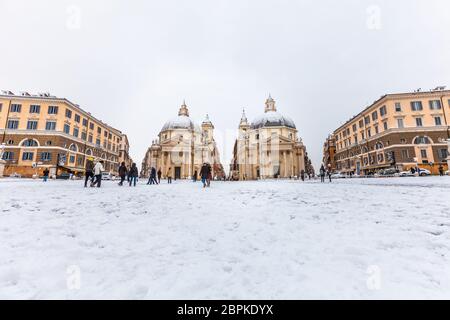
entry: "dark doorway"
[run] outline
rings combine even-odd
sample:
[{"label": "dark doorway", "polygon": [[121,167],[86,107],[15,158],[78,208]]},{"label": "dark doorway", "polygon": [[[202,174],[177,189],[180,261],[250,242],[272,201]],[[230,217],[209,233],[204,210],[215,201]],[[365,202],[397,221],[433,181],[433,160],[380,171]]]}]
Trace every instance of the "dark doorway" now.
[{"label": "dark doorway", "polygon": [[175,167],[175,180],[180,179],[181,179],[181,167]]}]

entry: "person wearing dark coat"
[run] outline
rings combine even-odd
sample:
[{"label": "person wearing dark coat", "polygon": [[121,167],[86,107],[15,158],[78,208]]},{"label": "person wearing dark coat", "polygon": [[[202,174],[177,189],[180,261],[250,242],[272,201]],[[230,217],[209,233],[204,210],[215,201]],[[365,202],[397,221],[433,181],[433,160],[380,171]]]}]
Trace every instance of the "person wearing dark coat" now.
[{"label": "person wearing dark coat", "polygon": [[43,181],[46,182],[47,182],[49,176],[49,172],[48,168],[45,168],[44,172],[43,170]]},{"label": "person wearing dark coat", "polygon": [[302,169],[300,174],[302,182],[303,181],[305,181],[305,170]]},{"label": "person wearing dark coat", "polygon": [[128,173],[127,166],[126,168],[125,162],[122,162],[118,170],[121,181],[119,182],[119,186],[123,186],[123,182],[125,181],[127,173]]},{"label": "person wearing dark coat", "polygon": [[211,182],[212,178],[212,169],[210,164],[208,162],[207,164],[207,168],[208,172],[207,179],[207,187],[210,187]]},{"label": "person wearing dark coat", "polygon": [[166,173],[168,184],[172,184],[172,174],[171,167],[169,167],[167,171],[167,175]]},{"label": "person wearing dark coat", "polygon": [[92,159],[90,158],[88,159],[87,159],[85,167],[85,182],[84,186],[86,189],[88,181],[91,180],[91,183],[93,183],[94,173],[94,163]]},{"label": "person wearing dark coat", "polygon": [[326,171],[323,164],[322,165],[320,169],[320,172],[321,182],[325,182],[325,177]]},{"label": "person wearing dark coat", "polygon": [[158,182],[156,178],[157,178],[157,173],[155,168],[153,167],[152,166],[150,175],[147,185],[158,184]]},{"label": "person wearing dark coat", "polygon": [[193,180],[193,182],[197,182],[198,173],[196,169],[195,171],[192,178]]},{"label": "person wearing dark coat", "polygon": [[205,188],[207,185],[207,181],[209,172],[208,167],[206,163],[204,163],[201,168],[200,173],[201,180],[203,184],[203,188]]},{"label": "person wearing dark coat", "polygon": [[161,178],[162,174],[161,169],[158,169],[157,175],[158,179],[158,184],[162,183],[161,182]]},{"label": "person wearing dark coat", "polygon": [[135,163],[133,163],[128,175],[129,179],[129,186],[132,186],[133,183],[135,188],[138,176],[138,169]]}]

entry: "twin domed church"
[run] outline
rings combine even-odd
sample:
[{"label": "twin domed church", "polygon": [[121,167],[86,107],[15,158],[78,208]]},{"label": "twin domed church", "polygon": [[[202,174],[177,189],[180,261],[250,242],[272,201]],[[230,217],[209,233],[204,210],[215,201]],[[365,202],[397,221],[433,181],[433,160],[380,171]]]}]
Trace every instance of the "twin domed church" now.
[{"label": "twin domed church", "polygon": [[142,166],[141,175],[147,177],[152,167],[161,170],[162,178],[166,177],[169,170],[175,179],[191,179],[195,174],[199,175],[202,163],[209,163],[212,168],[212,174],[214,178],[219,179],[229,178],[235,180],[247,180],[275,178],[287,178],[298,177],[302,171],[313,174],[313,169],[307,156],[306,149],[298,135],[295,124],[290,118],[279,113],[276,108],[274,100],[269,96],[266,102],[264,113],[251,122],[248,121],[244,111],[240,120],[238,137],[234,145],[232,162],[230,166],[230,172],[226,173],[221,163],[218,148],[214,138],[214,126],[207,115],[199,127],[189,116],[189,110],[185,103],[179,109],[178,116],[166,122],[160,132],[157,139],[153,141],[146,154]]}]

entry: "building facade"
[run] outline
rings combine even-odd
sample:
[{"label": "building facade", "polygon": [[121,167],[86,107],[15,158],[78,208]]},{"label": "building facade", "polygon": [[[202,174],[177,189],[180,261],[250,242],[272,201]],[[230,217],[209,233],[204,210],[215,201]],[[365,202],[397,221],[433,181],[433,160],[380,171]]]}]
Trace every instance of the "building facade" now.
[{"label": "building facade", "polygon": [[307,158],[306,148],[299,137],[295,124],[290,118],[278,113],[275,102],[270,95],[265,104],[265,112],[250,123],[248,121],[244,111],[240,120],[238,137],[234,145],[233,154],[233,158],[231,164],[230,173],[233,180],[247,180],[275,178],[287,178],[298,177],[303,169],[307,173],[314,170],[310,162]]},{"label": "building facade", "polygon": [[116,173],[118,168],[120,146],[123,134],[118,130],[102,122],[67,99],[55,97],[47,93],[35,95],[24,92],[17,96],[9,91],[3,91],[0,97],[0,138],[3,145],[4,175],[19,174],[24,177],[30,177],[34,175],[41,175],[45,168],[49,169],[51,176],[64,173],[83,174],[86,160],[90,157],[104,160],[106,170],[112,173]]},{"label": "building facade", "polygon": [[385,95],[334,131],[333,136],[336,146],[336,170],[343,173],[364,174],[371,174],[381,169],[394,168],[400,171],[409,170],[413,167],[420,167],[431,171],[436,175],[440,166],[448,169],[448,146],[447,141],[450,137],[449,123],[450,117],[450,92],[441,87],[427,92],[420,92],[393,94]]},{"label": "building facade", "polygon": [[335,158],[336,152],[336,144],[335,139],[333,134],[329,135],[325,142],[323,146],[323,158],[322,162],[325,166],[326,168],[332,172],[336,171],[336,162]]},{"label": "building facade", "polygon": [[161,171],[163,178],[166,178],[170,170],[172,177],[176,179],[191,179],[195,174],[199,175],[201,167],[203,163],[209,163],[212,168],[212,174],[214,178],[221,178],[225,175],[221,164],[219,152],[214,137],[214,126],[207,115],[200,127],[194,121],[190,119],[188,108],[184,102],[178,112],[178,116],[166,122],[159,134],[157,139],[153,141],[146,154],[142,163],[141,174],[142,177],[148,177],[152,167]]},{"label": "building facade", "polygon": [[126,167],[129,168],[133,165],[133,160],[130,155],[129,151],[129,147],[130,147],[128,138],[126,134],[122,134],[121,138],[119,142],[119,165],[124,162]]}]

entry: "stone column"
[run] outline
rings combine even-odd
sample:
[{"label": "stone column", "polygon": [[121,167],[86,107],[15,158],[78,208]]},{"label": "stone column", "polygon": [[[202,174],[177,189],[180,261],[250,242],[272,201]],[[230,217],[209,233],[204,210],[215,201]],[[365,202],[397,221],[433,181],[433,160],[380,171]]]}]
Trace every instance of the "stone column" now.
[{"label": "stone column", "polygon": [[293,147],[289,154],[292,156],[290,156],[291,160],[290,167],[291,174],[289,175],[294,176],[298,175],[294,172],[294,149]]},{"label": "stone column", "polygon": [[285,178],[288,177],[288,172],[287,157],[286,152],[288,151],[283,151],[283,158],[284,172],[284,176]]}]

